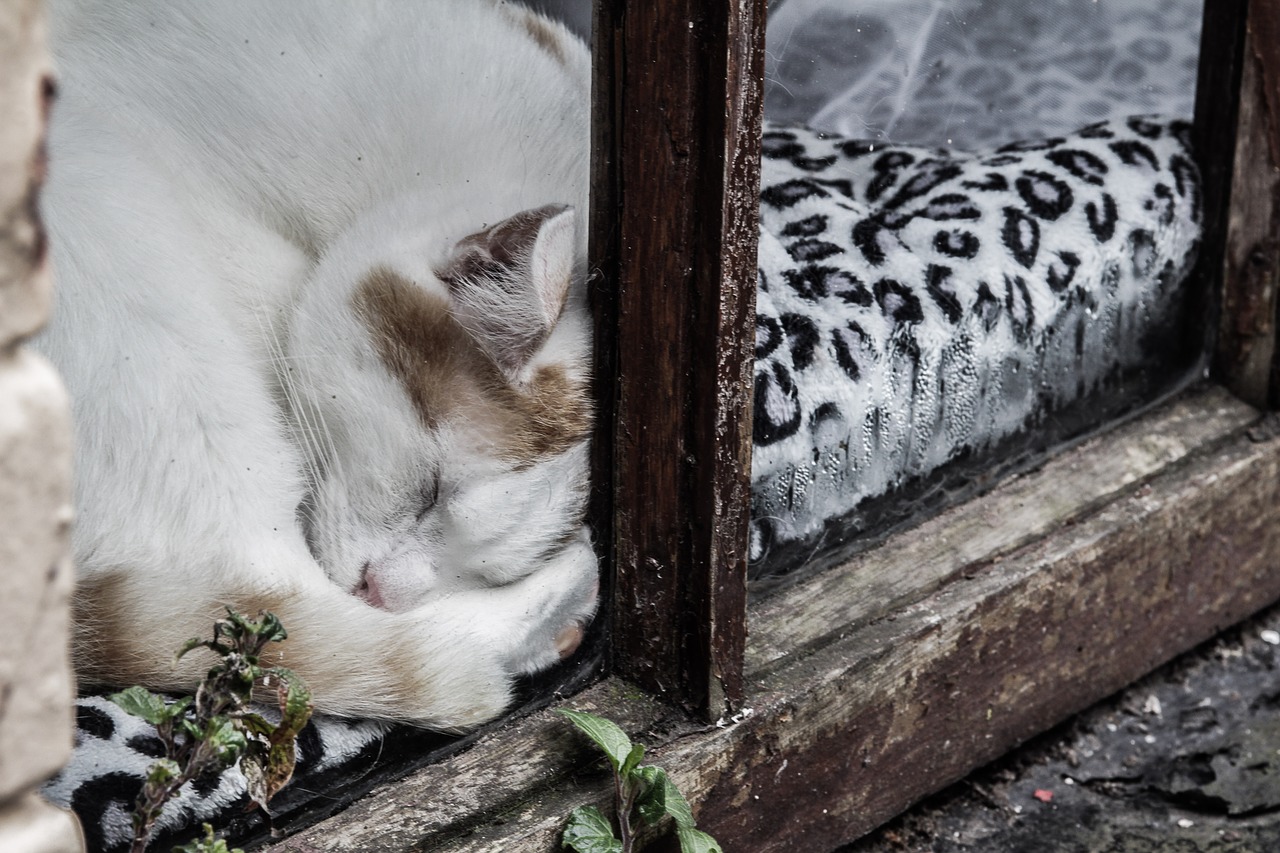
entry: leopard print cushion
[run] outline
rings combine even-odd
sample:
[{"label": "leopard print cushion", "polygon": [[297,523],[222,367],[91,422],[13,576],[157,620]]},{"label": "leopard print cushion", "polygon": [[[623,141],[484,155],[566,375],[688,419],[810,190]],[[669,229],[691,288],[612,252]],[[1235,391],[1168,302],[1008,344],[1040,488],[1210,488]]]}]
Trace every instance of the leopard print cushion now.
[{"label": "leopard print cushion", "polygon": [[816,542],[831,532],[830,519],[848,516],[865,502],[928,474],[956,457],[982,451],[1093,392],[1111,377],[1158,357],[1160,330],[1177,328],[1169,318],[1186,309],[1183,282],[1199,241],[1200,183],[1188,149],[1189,124],[1151,116],[1093,125],[1068,136],[1018,143],[972,154],[870,143],[770,124],[764,134],[755,387],[752,545],[755,574],[782,570],[769,557],[786,542]]},{"label": "leopard print cushion", "polygon": [[[764,135],[755,388],[752,555],[756,568],[779,569],[768,558],[788,542],[806,543],[864,502],[969,450],[989,447],[1054,406],[1085,395],[1116,369],[1148,357],[1144,337],[1182,297],[1177,293],[1198,237],[1199,187],[1182,122],[1138,118],[1084,129],[1073,136],[1018,144],[973,156],[848,140],[800,128],[768,125]],[[99,696],[78,700],[76,745],[71,763],[43,788],[46,799],[77,811],[92,851],[124,850],[130,833],[128,810],[160,745],[152,728]],[[327,781],[352,774],[380,748],[385,725],[320,718],[303,731],[295,780],[284,792],[322,790]],[[226,825],[242,817],[247,801],[243,776],[235,770],[187,786],[163,813],[157,845],[205,821]]]},{"label": "leopard print cushion", "polygon": [[[77,699],[75,746],[70,763],[41,789],[46,800],[75,812],[85,833],[86,849],[92,853],[114,853],[127,850],[132,834],[130,814],[150,764],[165,753],[153,725],[130,715],[102,695]],[[370,764],[377,755],[381,739],[390,728],[386,723],[315,717],[297,739],[295,776],[286,790],[320,787],[337,771]],[[236,768],[189,783],[164,807],[149,849],[167,850],[188,831],[210,821],[223,827],[245,817],[249,803],[245,776]]]}]

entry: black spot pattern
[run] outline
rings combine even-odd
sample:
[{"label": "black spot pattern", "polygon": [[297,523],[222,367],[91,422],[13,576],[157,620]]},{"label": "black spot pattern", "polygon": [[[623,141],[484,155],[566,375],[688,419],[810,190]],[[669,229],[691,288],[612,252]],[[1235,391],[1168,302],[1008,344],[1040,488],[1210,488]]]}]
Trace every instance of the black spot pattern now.
[{"label": "black spot pattern", "polygon": [[935,161],[920,162],[917,172],[905,182],[885,205],[888,209],[900,207],[908,202],[928,194],[945,182],[952,180],[962,174],[962,168],[953,162]]},{"label": "black spot pattern", "polygon": [[939,231],[935,234],[933,245],[938,252],[955,258],[966,259],[972,259],[978,254],[981,245],[978,237],[971,232],[957,229]]},{"label": "black spot pattern", "polygon": [[166,750],[165,746],[158,736],[150,735],[136,735],[127,741],[127,745],[136,752],[154,758],[165,758]]},{"label": "black spot pattern", "polygon": [[844,250],[839,246],[833,243],[812,238],[806,238],[794,242],[787,247],[789,253],[797,262],[806,263],[822,260],[837,254],[841,254]]},{"label": "black spot pattern", "polygon": [[1018,141],[1007,144],[996,149],[1000,153],[1044,151],[1060,146],[1065,142],[1065,138],[1059,137],[1054,137],[1046,139]]},{"label": "black spot pattern", "polygon": [[816,157],[794,156],[789,159],[796,167],[807,171],[816,172],[821,171],[829,167],[835,163],[837,159],[834,155],[823,157]]},{"label": "black spot pattern", "polygon": [[70,806],[79,819],[85,836],[86,850],[100,851],[110,849],[103,831],[103,818],[110,811],[118,811],[126,814],[130,812],[144,781],[140,775],[116,771],[102,774],[91,779],[78,786],[71,798]]},{"label": "black spot pattern", "polygon": [[757,371],[754,385],[753,424],[753,442],[758,446],[767,446],[790,436],[798,430],[802,417],[796,387],[789,373],[779,364],[774,363],[771,370]]},{"label": "black spot pattern", "polygon": [[855,224],[852,230],[851,237],[853,244],[859,249],[866,260],[872,265],[879,266],[883,264],[886,258],[884,250],[880,243],[880,234],[884,227],[880,221],[874,217],[862,220]]},{"label": "black spot pattern", "polygon": [[1040,231],[1038,223],[1019,209],[1011,206],[1004,208],[1004,219],[1001,236],[1005,246],[1013,257],[1023,266],[1029,269],[1034,265],[1039,251]]},{"label": "black spot pattern", "polygon": [[793,365],[796,370],[806,369],[813,363],[815,351],[820,339],[818,330],[813,321],[806,315],[789,313],[781,316],[781,325],[787,336],[791,352]]},{"label": "black spot pattern", "polygon": [[1071,208],[1074,198],[1070,186],[1050,173],[1036,170],[1027,170],[1015,182],[1018,193],[1029,209],[1035,216],[1047,220],[1055,220],[1059,218]]},{"label": "black spot pattern", "polygon": [[1143,276],[1150,273],[1154,264],[1156,255],[1155,238],[1151,231],[1139,228],[1131,231],[1128,238],[1129,250],[1132,268],[1135,275]]},{"label": "black spot pattern", "polygon": [[804,219],[789,223],[781,230],[781,235],[785,237],[798,237],[802,236],[809,237],[816,236],[824,233],[828,226],[828,217],[819,214],[815,214]]},{"label": "black spot pattern", "polygon": [[200,797],[207,797],[217,790],[221,782],[222,776],[218,773],[205,773],[193,780],[192,784],[195,791]]},{"label": "black spot pattern", "polygon": [[1163,133],[1163,126],[1142,116],[1135,116],[1129,118],[1126,123],[1129,128],[1142,137],[1153,140],[1160,138]]},{"label": "black spot pattern", "polygon": [[1121,140],[1110,143],[1109,146],[1126,165],[1138,167],[1142,161],[1153,169],[1158,171],[1160,167],[1158,160],[1153,150],[1143,142],[1136,140]]},{"label": "black spot pattern", "polygon": [[1183,120],[1176,120],[1168,123],[1168,130],[1170,135],[1177,139],[1184,150],[1190,151],[1194,148],[1192,136],[1193,127],[1190,122]]},{"label": "black spot pattern", "polygon": [[1153,189],[1153,195],[1144,202],[1144,209],[1151,211],[1158,211],[1158,221],[1163,225],[1171,225],[1177,215],[1177,202],[1170,187],[1160,182]]},{"label": "black spot pattern", "polygon": [[850,321],[845,326],[832,329],[832,345],[837,363],[851,381],[858,381],[861,376],[861,371],[856,353],[863,352],[870,339],[863,328],[855,321]]},{"label": "black spot pattern", "polygon": [[1028,339],[1035,322],[1035,314],[1026,280],[1020,276],[1011,277],[1006,275],[1004,279],[1005,285],[1005,308],[1011,322],[1015,336],[1020,342]]},{"label": "black spot pattern", "polygon": [[804,155],[805,151],[804,147],[796,141],[793,133],[765,133],[762,138],[762,146],[761,150],[762,156],[774,159],[786,159]]},{"label": "black spot pattern", "polygon": [[863,307],[872,305],[873,299],[871,292],[861,280],[845,269],[826,276],[826,286],[829,295],[837,297],[847,303]]},{"label": "black spot pattern", "polygon": [[78,731],[105,740],[111,739],[115,732],[115,725],[110,716],[97,708],[85,705],[76,705],[76,726]]},{"label": "black spot pattern", "polygon": [[877,148],[882,146],[874,142],[866,140],[851,140],[840,143],[839,149],[846,157],[853,158],[863,157],[874,152]]},{"label": "black spot pattern", "polygon": [[992,332],[998,324],[1001,313],[1001,307],[1000,302],[994,295],[986,282],[980,282],[972,312],[982,320],[985,331]]},{"label": "black spot pattern", "polygon": [[1181,155],[1175,155],[1170,159],[1168,168],[1173,176],[1175,188],[1179,196],[1190,200],[1193,214],[1193,221],[1199,222],[1203,202],[1198,169],[1190,159]]},{"label": "black spot pattern", "polygon": [[1114,234],[1118,216],[1118,212],[1115,200],[1110,194],[1104,193],[1102,197],[1102,206],[1100,210],[1093,202],[1088,202],[1085,207],[1086,217],[1092,233],[1099,243],[1109,242]]},{"label": "black spot pattern", "polygon": [[792,207],[801,200],[814,197],[825,197],[829,194],[813,181],[804,179],[796,179],[764,189],[761,194],[762,201],[775,208],[782,209]]},{"label": "black spot pattern", "polygon": [[867,199],[871,201],[878,201],[883,194],[897,182],[900,171],[915,162],[915,157],[907,152],[899,151],[892,151],[881,155],[873,165],[875,176],[868,185],[866,192]]},{"label": "black spot pattern", "polygon": [[952,274],[951,268],[931,263],[926,270],[926,289],[943,312],[949,322],[953,324],[958,323],[963,314],[961,304],[949,281]]},{"label": "black spot pattern", "polygon": [[976,220],[981,218],[981,212],[966,195],[959,194],[943,194],[930,199],[924,208],[916,211],[915,215],[921,217],[937,221],[958,220]]},{"label": "black spot pattern", "polygon": [[1067,290],[1074,278],[1081,262],[1079,256],[1072,252],[1063,250],[1057,253],[1062,266],[1057,263],[1051,263],[1046,272],[1046,281],[1054,292],[1061,293]]},{"label": "black spot pattern", "polygon": [[1003,174],[992,172],[986,175],[982,180],[968,180],[963,182],[962,186],[968,189],[989,192],[1003,192],[1007,191],[1009,186],[1007,178]]},{"label": "black spot pattern", "polygon": [[1075,177],[1097,186],[1103,185],[1107,174],[1109,170],[1105,162],[1098,156],[1088,151],[1077,149],[1060,149],[1048,153],[1046,157],[1049,161],[1065,170]]},{"label": "black spot pattern", "polygon": [[1099,122],[1088,126],[1078,131],[1076,135],[1088,139],[1112,139],[1115,135],[1108,122]]},{"label": "black spot pattern", "polygon": [[844,196],[851,199],[855,196],[852,182],[847,179],[831,179],[815,179],[815,182]]},{"label": "black spot pattern", "polygon": [[810,417],[810,425],[811,429],[815,429],[825,422],[835,420],[842,420],[843,416],[839,408],[834,402],[826,401],[818,406],[814,411]]},{"label": "black spot pattern", "polygon": [[323,756],[323,744],[315,724],[309,724],[300,732],[296,742],[297,752],[295,771],[302,772],[318,761]]},{"label": "black spot pattern", "polygon": [[757,315],[756,328],[755,359],[760,360],[766,358],[774,352],[784,339],[783,331],[779,322],[775,318],[765,315]]},{"label": "black spot pattern", "polygon": [[874,293],[876,301],[883,312],[897,323],[917,323],[923,320],[923,312],[919,299],[912,290],[897,280],[887,278],[877,281],[874,285]]},{"label": "black spot pattern", "polygon": [[838,268],[826,266],[806,266],[798,269],[789,269],[784,271],[784,278],[788,285],[798,294],[807,300],[815,300],[827,295],[827,275],[837,274],[841,272]]}]

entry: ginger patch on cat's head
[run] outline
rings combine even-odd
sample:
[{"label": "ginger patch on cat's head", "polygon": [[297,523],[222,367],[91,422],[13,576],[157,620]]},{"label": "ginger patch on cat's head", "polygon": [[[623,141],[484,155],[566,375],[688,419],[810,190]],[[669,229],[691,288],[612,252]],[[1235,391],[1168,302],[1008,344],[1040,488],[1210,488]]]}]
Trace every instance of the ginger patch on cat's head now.
[{"label": "ginger patch on cat's head", "polygon": [[453,314],[449,301],[428,291],[387,268],[376,268],[365,277],[352,297],[356,311],[370,333],[380,359],[403,386],[421,422],[430,429],[447,424],[459,425],[489,445],[498,456],[525,465],[566,451],[586,438],[591,428],[591,408],[584,382],[571,377],[561,365],[539,365],[524,382],[515,382]]}]

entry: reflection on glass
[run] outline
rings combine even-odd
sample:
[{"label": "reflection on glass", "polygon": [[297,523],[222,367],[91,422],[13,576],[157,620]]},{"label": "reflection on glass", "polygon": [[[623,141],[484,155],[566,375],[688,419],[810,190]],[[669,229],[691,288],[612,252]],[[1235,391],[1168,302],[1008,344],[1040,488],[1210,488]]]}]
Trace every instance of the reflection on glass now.
[{"label": "reflection on glass", "polygon": [[1090,123],[1135,114],[1157,114],[1191,118],[1202,0],[898,0],[786,0],[769,20],[766,66],[766,114],[771,120],[798,123],[851,137],[970,150],[1011,141],[1069,132]]},{"label": "reflection on glass", "polygon": [[1169,391],[1195,376],[1203,348],[1199,312],[1186,280],[1200,237],[1200,187],[1189,145],[1200,7],[1189,0],[1055,0],[1036,4],[1004,0],[785,0],[769,20],[766,116],[763,152],[753,480],[752,573],[757,577],[789,571],[804,562],[830,562],[886,528],[990,482],[993,474]]}]

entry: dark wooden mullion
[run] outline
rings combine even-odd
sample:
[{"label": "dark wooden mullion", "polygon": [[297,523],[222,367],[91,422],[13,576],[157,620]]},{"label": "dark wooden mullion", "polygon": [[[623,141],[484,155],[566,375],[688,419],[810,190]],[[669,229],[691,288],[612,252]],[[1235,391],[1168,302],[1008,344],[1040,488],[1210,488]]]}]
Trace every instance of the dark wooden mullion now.
[{"label": "dark wooden mullion", "polygon": [[[1246,17],[1249,0],[1206,0],[1203,10],[1193,133],[1193,143],[1203,187],[1203,231],[1200,254],[1193,277],[1203,309],[1202,316],[1212,319],[1205,326],[1206,335],[1216,340],[1223,274],[1222,258],[1226,240],[1227,212],[1233,168]],[[1213,345],[1213,340],[1205,340],[1206,347]]]},{"label": "dark wooden mullion", "polygon": [[1204,264],[1211,282],[1221,281],[1220,312],[1212,364],[1214,376],[1241,398],[1259,407],[1280,407],[1276,337],[1278,290],[1280,283],[1280,0],[1215,0],[1206,3],[1196,121],[1197,142],[1206,193]]},{"label": "dark wooden mullion", "polygon": [[612,646],[615,671],[702,714],[716,717],[741,699],[749,484],[764,3],[756,0],[597,0],[595,24],[595,93],[592,266],[597,271],[598,383],[602,422],[597,459],[597,517],[611,526],[614,577]]}]

